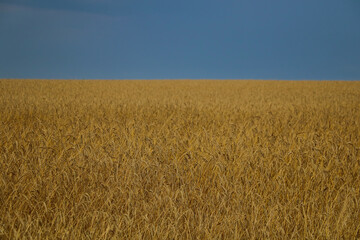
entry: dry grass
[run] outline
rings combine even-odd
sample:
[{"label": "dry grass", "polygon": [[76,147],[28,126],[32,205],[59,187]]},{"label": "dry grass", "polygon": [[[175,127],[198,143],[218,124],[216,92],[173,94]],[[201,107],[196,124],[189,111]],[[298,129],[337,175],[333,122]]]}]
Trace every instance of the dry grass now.
[{"label": "dry grass", "polygon": [[360,82],[297,82],[255,81],[21,81],[1,80],[0,88],[0,239],[111,239],[270,239],[315,239],[360,238]]}]

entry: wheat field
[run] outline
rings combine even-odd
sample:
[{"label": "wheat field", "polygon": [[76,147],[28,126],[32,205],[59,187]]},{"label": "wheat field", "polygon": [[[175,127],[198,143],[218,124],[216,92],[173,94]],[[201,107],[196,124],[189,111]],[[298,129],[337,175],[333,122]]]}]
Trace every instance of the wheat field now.
[{"label": "wheat field", "polygon": [[64,80],[0,80],[0,239],[355,239],[360,237],[360,82],[315,81],[181,80],[146,81]]}]

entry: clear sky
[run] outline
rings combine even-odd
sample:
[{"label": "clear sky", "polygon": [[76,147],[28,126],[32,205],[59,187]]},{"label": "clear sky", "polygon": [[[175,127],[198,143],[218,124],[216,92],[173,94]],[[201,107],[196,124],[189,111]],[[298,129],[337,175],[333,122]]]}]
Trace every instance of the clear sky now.
[{"label": "clear sky", "polygon": [[360,0],[187,0],[12,0],[0,0],[0,78],[56,78],[87,79],[194,79],[204,78],[219,79],[329,79],[360,80]]}]

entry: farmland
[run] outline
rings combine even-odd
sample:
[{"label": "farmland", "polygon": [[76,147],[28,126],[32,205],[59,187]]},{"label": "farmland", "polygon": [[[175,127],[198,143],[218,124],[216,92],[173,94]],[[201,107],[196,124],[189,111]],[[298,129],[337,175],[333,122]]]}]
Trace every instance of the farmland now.
[{"label": "farmland", "polygon": [[69,80],[0,80],[0,239],[231,239],[313,239],[360,238],[360,82],[320,81],[306,81],[196,80],[131,81]]}]

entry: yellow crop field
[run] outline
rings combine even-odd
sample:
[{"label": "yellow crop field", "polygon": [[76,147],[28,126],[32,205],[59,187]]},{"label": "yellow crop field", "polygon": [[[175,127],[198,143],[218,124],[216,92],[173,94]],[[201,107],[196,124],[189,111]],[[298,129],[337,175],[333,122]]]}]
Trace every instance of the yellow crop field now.
[{"label": "yellow crop field", "polygon": [[360,82],[317,81],[175,80],[152,81],[42,80],[0,80],[0,239],[307,239],[360,239]]}]

